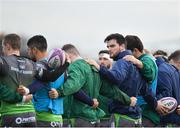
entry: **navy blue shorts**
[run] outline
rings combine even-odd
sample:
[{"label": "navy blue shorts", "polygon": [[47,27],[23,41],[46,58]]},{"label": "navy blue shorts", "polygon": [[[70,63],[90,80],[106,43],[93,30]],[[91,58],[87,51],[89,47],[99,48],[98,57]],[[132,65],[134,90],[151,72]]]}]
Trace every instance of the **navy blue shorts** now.
[{"label": "navy blue shorts", "polygon": [[27,112],[29,113],[22,113],[10,115],[5,115],[1,116],[1,120],[2,120],[1,126],[6,127],[36,127],[36,122],[35,113],[31,112]]}]

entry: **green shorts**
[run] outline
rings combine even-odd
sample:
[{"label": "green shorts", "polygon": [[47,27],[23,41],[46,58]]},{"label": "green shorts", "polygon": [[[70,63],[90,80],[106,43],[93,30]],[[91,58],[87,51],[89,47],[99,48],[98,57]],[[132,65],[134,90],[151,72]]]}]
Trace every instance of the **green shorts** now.
[{"label": "green shorts", "polygon": [[37,126],[40,127],[61,127],[63,123],[63,120],[61,115],[57,115],[53,114],[50,112],[36,112]]},{"label": "green shorts", "polygon": [[135,119],[132,118],[126,115],[125,115],[114,113],[113,115],[112,113],[111,119],[111,123],[112,125],[114,121],[115,127],[138,127],[142,125],[142,119],[141,118]]}]

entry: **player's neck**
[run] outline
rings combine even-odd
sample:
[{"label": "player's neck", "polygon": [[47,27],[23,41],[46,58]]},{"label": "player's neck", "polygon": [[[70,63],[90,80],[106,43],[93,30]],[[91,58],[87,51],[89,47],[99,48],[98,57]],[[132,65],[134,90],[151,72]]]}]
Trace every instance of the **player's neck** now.
[{"label": "player's neck", "polygon": [[73,62],[79,59],[82,59],[82,57],[78,55],[73,56],[71,58],[72,63]]},{"label": "player's neck", "polygon": [[48,53],[46,52],[39,52],[36,56],[36,60],[38,61],[46,57],[47,57]]},{"label": "player's neck", "polygon": [[9,57],[9,55],[13,55],[20,56],[20,51],[16,50],[17,51],[12,51],[7,54]]}]

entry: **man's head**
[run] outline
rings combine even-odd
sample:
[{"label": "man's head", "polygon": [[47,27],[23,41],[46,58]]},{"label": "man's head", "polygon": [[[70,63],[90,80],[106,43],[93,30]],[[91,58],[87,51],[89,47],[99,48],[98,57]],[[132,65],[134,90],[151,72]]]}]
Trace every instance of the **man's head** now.
[{"label": "man's head", "polygon": [[37,61],[37,58],[41,58],[39,56],[43,55],[41,54],[45,55],[47,51],[47,42],[45,38],[46,37],[44,37],[41,35],[37,35],[32,37],[28,40],[27,44],[28,48],[28,55],[33,59],[35,58]]},{"label": "man's head", "polygon": [[162,57],[167,63],[168,61],[168,57],[166,56],[168,56],[167,52],[166,52],[162,50],[158,50],[154,52],[153,55],[156,59],[156,57]]},{"label": "man's head", "polygon": [[9,55],[14,54],[19,55],[20,54],[21,42],[21,38],[16,34],[9,34],[5,36],[2,43],[3,51],[5,55]]},{"label": "man's head", "polygon": [[99,64],[104,66],[108,68],[111,68],[112,64],[112,60],[113,61],[110,57],[109,52],[108,50],[101,50],[99,53]]},{"label": "man's head", "polygon": [[66,44],[62,47],[62,51],[63,49],[68,55],[71,61],[75,60],[76,58],[80,56],[80,54],[76,47],[74,45],[70,44]]},{"label": "man's head", "polygon": [[127,49],[132,51],[132,54],[137,58],[141,55],[143,54],[143,50],[144,48],[142,43],[139,37],[138,37],[134,35],[127,35],[125,38],[127,42]]},{"label": "man's head", "polygon": [[4,33],[2,32],[0,32],[0,56],[3,55],[2,42],[2,41],[4,37]]},{"label": "man's head", "polygon": [[168,56],[167,52],[166,52],[162,50],[158,50],[154,52],[153,56],[159,55],[162,56],[166,56],[167,57]]},{"label": "man's head", "polygon": [[107,47],[109,51],[110,56],[111,58],[115,58],[118,54],[126,49],[126,42],[124,37],[122,37],[124,36],[118,33],[114,33],[116,34],[111,34],[105,38],[104,42],[107,43]]},{"label": "man's head", "polygon": [[168,58],[169,62],[170,63],[180,70],[180,50],[177,50],[171,54]]}]

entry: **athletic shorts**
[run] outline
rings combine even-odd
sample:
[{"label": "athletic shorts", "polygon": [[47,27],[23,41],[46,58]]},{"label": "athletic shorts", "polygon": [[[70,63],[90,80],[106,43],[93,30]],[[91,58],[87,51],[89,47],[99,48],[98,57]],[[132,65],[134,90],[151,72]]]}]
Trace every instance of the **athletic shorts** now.
[{"label": "athletic shorts", "polygon": [[35,113],[31,112],[27,112],[29,113],[21,113],[10,115],[2,115],[1,118],[1,122],[2,120],[1,125],[1,126],[6,127],[34,127],[36,126],[36,122]]},{"label": "athletic shorts", "polygon": [[38,127],[62,127],[63,121],[62,116],[60,115],[53,114],[50,112],[36,112],[37,126]]},{"label": "athletic shorts", "polygon": [[117,113],[113,114],[112,115],[110,121],[111,119],[111,127],[113,127],[113,123],[115,127],[141,127],[142,125],[142,119],[141,118],[135,119],[132,118],[126,115],[116,114]]},{"label": "athletic shorts", "polygon": [[61,122],[57,122],[53,121],[54,122],[42,121],[37,121],[37,126],[40,127],[57,127],[61,128],[63,124]]},{"label": "athletic shorts", "polygon": [[106,118],[101,118],[100,120],[99,127],[111,127],[112,125],[110,120],[110,116],[108,119],[108,117]]},{"label": "athletic shorts", "polygon": [[142,126],[145,127],[155,127],[158,126],[154,124],[151,120],[146,118],[147,117],[143,117],[142,120]]},{"label": "athletic shorts", "polygon": [[63,127],[99,127],[100,121],[101,120],[99,120],[92,122],[85,120],[81,118],[73,118],[71,119],[66,119],[62,120],[65,121],[63,123]]}]

